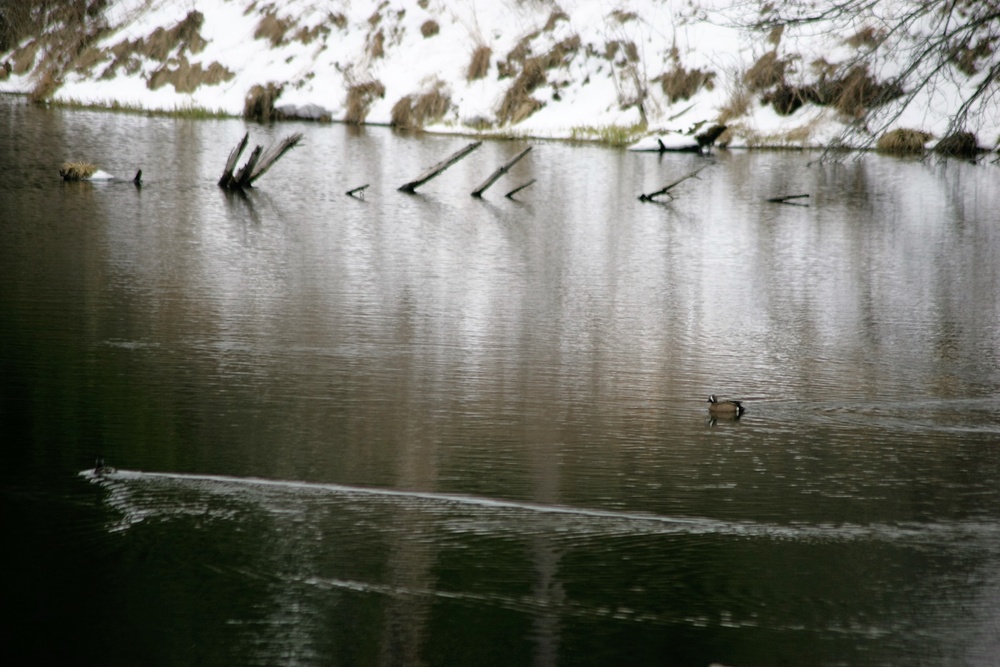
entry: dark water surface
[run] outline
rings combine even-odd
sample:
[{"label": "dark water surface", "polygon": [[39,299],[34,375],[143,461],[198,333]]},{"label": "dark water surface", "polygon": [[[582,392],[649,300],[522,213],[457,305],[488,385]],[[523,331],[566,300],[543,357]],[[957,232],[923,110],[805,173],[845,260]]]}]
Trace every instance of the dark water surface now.
[{"label": "dark water surface", "polygon": [[[229,152],[247,128],[241,121],[194,121],[36,108],[0,97],[0,433],[5,458],[0,477],[6,562],[2,664],[201,665],[997,665],[1000,643],[1000,174],[994,166],[922,163],[880,158],[817,167],[801,153],[723,152],[665,206],[636,200],[706,161],[543,141],[480,201],[467,194],[525,143],[490,142],[412,196],[395,189],[468,141],[335,125],[250,126],[260,143],[301,129],[306,140],[241,198],[214,185]],[[56,172],[66,159],[87,159],[128,180],[141,165],[146,183],[61,183]],[[738,422],[709,422],[705,397],[712,393],[745,399],[749,412]],[[766,204],[765,197],[810,192],[809,207]],[[120,471],[104,478],[82,473],[100,453]],[[537,182],[509,202],[502,193],[533,177]],[[342,192],[370,182],[365,202]]]}]

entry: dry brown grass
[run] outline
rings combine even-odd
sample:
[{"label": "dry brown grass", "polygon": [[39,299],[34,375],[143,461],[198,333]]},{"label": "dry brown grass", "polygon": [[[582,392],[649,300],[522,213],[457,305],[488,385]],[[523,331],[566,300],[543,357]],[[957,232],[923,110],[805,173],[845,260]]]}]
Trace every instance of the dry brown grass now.
[{"label": "dry brown grass", "polygon": [[147,83],[147,87],[151,90],[155,90],[167,84],[172,84],[178,93],[191,93],[203,85],[216,85],[222,82],[232,80],[236,74],[217,62],[212,62],[206,70],[200,63],[190,64],[186,57],[182,56],[174,63],[167,63],[152,73]]},{"label": "dry brown grass", "polygon": [[934,147],[934,152],[948,157],[967,158],[974,158],[979,152],[978,142],[976,136],[970,132],[956,132],[941,139]]},{"label": "dry brown grass", "polygon": [[29,100],[35,103],[39,103],[51,98],[55,91],[62,85],[62,81],[59,77],[54,66],[48,66],[43,69],[40,74],[36,76],[34,84],[29,94]]},{"label": "dry brown grass", "polygon": [[621,24],[637,19],[638,15],[634,12],[628,12],[618,9],[614,9],[610,15]]},{"label": "dry brown grass", "polygon": [[421,129],[427,125],[439,121],[447,112],[451,105],[451,100],[449,96],[442,92],[443,85],[439,84],[432,90],[420,95],[408,95],[398,101],[393,107],[391,114],[391,124],[395,127],[406,129]]},{"label": "dry brown grass", "polygon": [[678,63],[674,68],[653,79],[654,82],[659,82],[663,93],[669,100],[671,104],[689,99],[701,89],[712,90],[714,86],[715,73],[698,69],[687,70]]},{"label": "dry brown grass", "polygon": [[346,16],[341,13],[330,14],[330,20],[338,29],[343,30],[346,28],[348,22]]},{"label": "dry brown grass", "polygon": [[547,32],[553,30],[559,21],[568,21],[569,17],[565,12],[558,8],[555,8],[550,14],[545,25],[542,29],[543,32]]},{"label": "dry brown grass", "polygon": [[784,31],[784,25],[778,25],[771,30],[766,39],[766,41],[776,47],[779,45]]},{"label": "dry brown grass", "polygon": [[792,114],[796,111],[807,101],[812,101],[810,96],[805,89],[798,88],[782,83],[766,93],[761,98],[762,103],[771,105],[775,112],[783,116],[787,116]]},{"label": "dry brown grass", "polygon": [[385,36],[383,30],[381,28],[371,36],[368,49],[369,53],[372,58],[380,58],[384,56],[384,50]]},{"label": "dry brown grass", "polygon": [[507,90],[497,112],[497,117],[500,124],[515,124],[526,118],[544,105],[530,96],[532,92],[547,81],[546,71],[568,64],[572,56],[582,46],[579,35],[573,35],[558,43],[547,53],[534,57],[529,57],[530,49],[527,44],[528,38],[523,39],[508,56],[507,61],[498,63],[501,79],[513,75],[520,63],[520,72]]},{"label": "dry brown grass", "polygon": [[70,161],[62,164],[59,173],[63,180],[68,181],[78,181],[88,178],[94,174],[98,169],[97,165],[87,162],[74,162]]},{"label": "dry brown grass", "polygon": [[745,72],[743,78],[751,93],[762,91],[784,82],[786,72],[789,62],[779,58],[776,51],[772,50],[766,53]]},{"label": "dry brown grass", "polygon": [[355,124],[363,124],[373,101],[377,98],[384,97],[385,93],[385,86],[379,81],[374,80],[355,84],[348,88],[345,122]]},{"label": "dry brown grass", "polygon": [[287,34],[293,26],[293,21],[289,18],[278,18],[276,14],[272,11],[265,12],[258,24],[254,33],[254,39],[266,39],[271,42],[272,47],[276,47],[284,43]]},{"label": "dry brown grass", "polygon": [[30,71],[34,65],[38,51],[41,45],[40,41],[36,39],[29,42],[23,47],[14,52],[12,56],[13,63],[12,68],[13,73],[17,75],[23,75]]},{"label": "dry brown grass", "polygon": [[885,39],[885,32],[870,26],[866,26],[844,40],[847,45],[855,49],[871,49],[879,46]]},{"label": "dry brown grass", "polygon": [[467,82],[484,78],[488,74],[492,52],[491,48],[485,45],[480,45],[473,52],[466,74]]},{"label": "dry brown grass", "polygon": [[258,84],[253,86],[246,95],[243,116],[247,119],[259,122],[268,122],[274,119],[276,115],[274,104],[281,94],[283,90],[282,86],[273,82],[269,82],[264,86]]},{"label": "dry brown grass", "polygon": [[728,82],[727,87],[729,95],[728,100],[725,105],[721,108],[719,113],[718,122],[722,124],[727,124],[733,119],[741,117],[746,115],[750,112],[752,103],[754,99],[748,88],[741,78],[735,77],[727,77]]},{"label": "dry brown grass", "polygon": [[918,130],[900,128],[886,133],[879,138],[876,143],[876,151],[887,154],[900,155],[906,155],[923,154],[926,142],[932,138],[931,134]]},{"label": "dry brown grass", "polygon": [[438,34],[440,31],[440,26],[435,20],[427,20],[421,25],[420,30],[421,33],[424,38],[428,38]]},{"label": "dry brown grass", "polygon": [[844,76],[821,82],[816,87],[815,98],[818,103],[831,105],[847,118],[860,119],[868,109],[882,104],[900,95],[902,91],[896,86],[880,83],[868,74],[867,65],[855,65],[849,69]]},{"label": "dry brown grass", "polygon": [[207,43],[200,35],[200,29],[204,21],[203,13],[193,10],[171,29],[158,28],[144,39],[137,40],[136,44],[139,50],[146,56],[163,62],[175,48],[180,47],[181,53],[185,50],[195,54],[201,52]]}]

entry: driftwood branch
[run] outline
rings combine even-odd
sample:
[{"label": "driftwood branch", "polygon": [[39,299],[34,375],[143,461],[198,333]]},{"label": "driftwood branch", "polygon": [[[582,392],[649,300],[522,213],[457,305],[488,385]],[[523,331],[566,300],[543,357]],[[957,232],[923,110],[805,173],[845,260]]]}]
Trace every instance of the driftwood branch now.
[{"label": "driftwood branch", "polygon": [[248,132],[230,154],[226,164],[224,172],[220,178],[218,185],[227,189],[238,190],[251,187],[253,183],[269,170],[274,163],[290,150],[299,144],[302,138],[302,133],[292,134],[271,147],[265,152],[261,146],[256,146],[245,164],[234,175],[233,171],[239,159],[249,142]]},{"label": "driftwood branch", "polygon": [[480,146],[482,142],[477,141],[470,144],[455,153],[446,159],[433,166],[419,176],[414,180],[399,187],[398,190],[403,192],[414,193],[416,188],[432,179]]},{"label": "driftwood branch", "polygon": [[237,171],[230,187],[241,189],[248,186],[250,182],[251,175],[261,157],[264,149],[258,145],[253,150],[244,166]]},{"label": "driftwood branch", "polygon": [[284,155],[299,144],[303,137],[302,133],[295,133],[284,138],[278,143],[271,146],[263,154],[249,175],[248,186],[261,177]]},{"label": "driftwood branch", "polygon": [[249,142],[249,133],[246,133],[241,141],[231,152],[225,166],[225,169],[218,183],[222,187],[231,187],[234,179],[233,172],[239,159]]},{"label": "driftwood branch", "polygon": [[692,178],[696,178],[700,172],[707,168],[707,166],[698,169],[666,185],[661,189],[651,193],[646,194],[642,194],[637,198],[641,201],[653,201],[656,196],[664,195],[673,198],[669,191],[676,186],[685,181]]},{"label": "driftwood branch", "polygon": [[515,194],[520,191],[528,187],[536,182],[536,179],[532,179],[527,182],[521,185],[507,193],[506,192],[505,198],[512,199]]},{"label": "driftwood branch", "polygon": [[348,190],[345,194],[352,197],[363,200],[364,198],[364,192],[369,186],[369,184],[364,184],[364,185]]},{"label": "driftwood branch", "polygon": [[778,203],[802,206],[807,206],[809,205],[790,201],[797,199],[808,198],[810,194],[799,194],[797,195],[790,195],[768,198],[766,201],[773,203]]},{"label": "driftwood branch", "polygon": [[505,174],[522,158],[533,148],[529,146],[496,170],[492,175],[475,190],[471,194],[475,197],[481,197],[484,192],[496,182],[499,178]]}]

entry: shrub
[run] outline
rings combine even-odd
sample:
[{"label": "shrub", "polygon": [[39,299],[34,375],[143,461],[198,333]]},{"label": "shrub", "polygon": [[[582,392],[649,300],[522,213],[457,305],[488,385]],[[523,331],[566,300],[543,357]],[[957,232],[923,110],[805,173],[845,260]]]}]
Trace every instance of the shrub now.
[{"label": "shrub", "polygon": [[922,154],[926,143],[933,136],[928,133],[917,130],[900,128],[891,131],[881,136],[876,143],[876,151],[887,154],[902,155]]}]

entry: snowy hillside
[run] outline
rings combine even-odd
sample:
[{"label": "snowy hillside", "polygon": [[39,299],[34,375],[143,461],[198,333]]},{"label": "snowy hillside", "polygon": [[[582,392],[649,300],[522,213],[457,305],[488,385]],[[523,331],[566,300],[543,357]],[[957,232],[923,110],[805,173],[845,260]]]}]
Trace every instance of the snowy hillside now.
[{"label": "snowy hillside", "polygon": [[[272,107],[285,116],[418,127],[443,132],[625,140],[723,122],[731,131],[721,139],[733,145],[825,145],[836,137],[853,111],[831,102],[790,104],[780,94],[814,76],[819,62],[828,70],[822,75],[844,87],[857,72],[838,72],[836,63],[847,62],[858,36],[815,31],[812,38],[792,41],[776,30],[768,36],[738,28],[749,5],[730,0],[328,0],[108,0],[107,7],[88,16],[86,31],[52,25],[46,35],[26,40],[1,58],[7,72],[0,91],[29,92],[59,102],[171,111],[192,108],[269,118]],[[907,127],[939,134],[946,128],[950,106],[927,101],[899,120]],[[995,140],[999,127],[979,128],[985,144]]]}]

